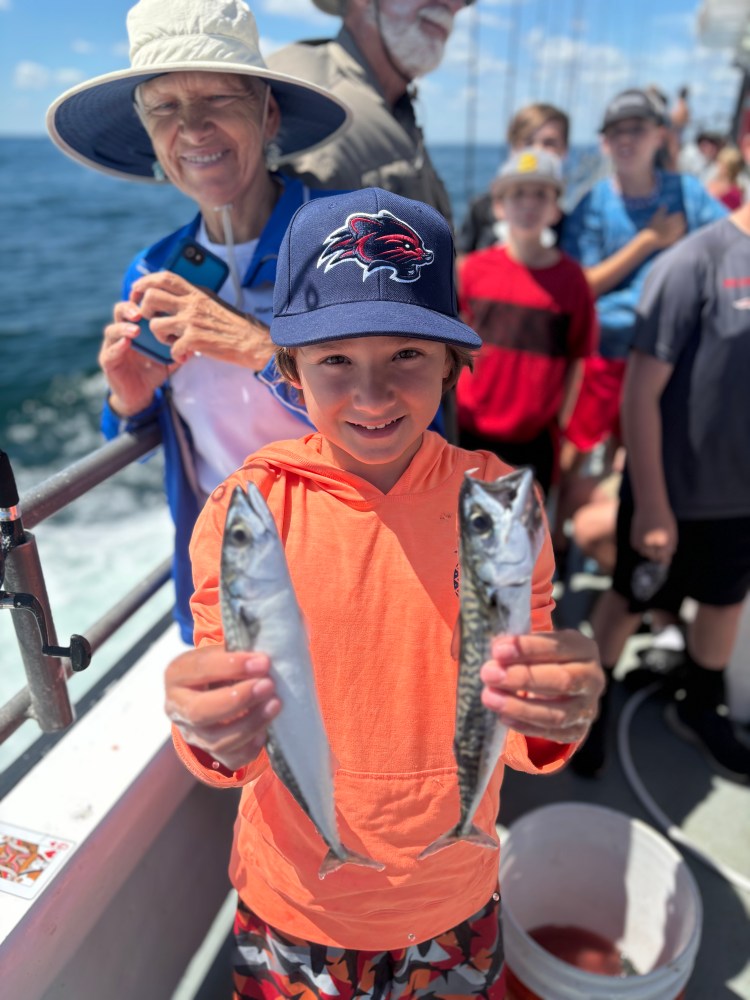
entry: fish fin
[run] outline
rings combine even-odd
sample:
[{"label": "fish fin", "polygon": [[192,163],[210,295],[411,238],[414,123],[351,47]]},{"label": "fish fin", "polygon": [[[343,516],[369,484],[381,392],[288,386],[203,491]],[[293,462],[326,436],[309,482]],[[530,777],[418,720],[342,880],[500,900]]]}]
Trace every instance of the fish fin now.
[{"label": "fish fin", "polygon": [[455,828],[441,836],[436,840],[425,848],[418,856],[418,860],[422,860],[448,847],[457,842],[461,839]]},{"label": "fish fin", "polygon": [[431,844],[426,847],[418,856],[418,860],[422,860],[460,841],[466,841],[488,849],[497,850],[498,844],[491,836],[472,824],[467,832],[462,835],[459,831],[459,827],[454,828],[441,836]]},{"label": "fish fin", "polygon": [[342,845],[343,856],[336,855],[332,849],[330,849],[323,860],[318,874],[320,879],[324,879],[327,875],[337,870],[346,864],[352,864],[373,869],[382,872],[385,868],[385,864],[351,850]]},{"label": "fish fin", "polygon": [[498,842],[489,834],[472,824],[467,833],[463,835],[462,839],[487,849],[494,850],[498,850]]}]

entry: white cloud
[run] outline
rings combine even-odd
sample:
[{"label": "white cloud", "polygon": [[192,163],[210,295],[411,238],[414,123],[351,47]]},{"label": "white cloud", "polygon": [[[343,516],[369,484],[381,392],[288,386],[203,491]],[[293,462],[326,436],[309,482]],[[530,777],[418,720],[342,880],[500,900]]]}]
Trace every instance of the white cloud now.
[{"label": "white cloud", "polygon": [[489,50],[487,44],[480,44],[478,48],[478,57],[469,31],[464,30],[457,25],[446,47],[445,54],[441,65],[443,69],[450,68],[462,71],[462,75],[466,75],[470,60],[477,63],[477,71],[483,77],[487,74],[507,72],[507,63],[506,59]]},{"label": "white cloud", "polygon": [[27,61],[16,64],[13,74],[13,83],[14,89],[25,90],[41,90],[49,86],[51,79],[51,73],[49,69],[39,64]]},{"label": "white cloud", "polygon": [[650,19],[654,27],[658,29],[660,33],[668,31],[671,36],[680,31],[693,38],[697,35],[697,11],[685,11],[683,12],[659,13],[652,14]]},{"label": "white cloud", "polygon": [[16,65],[13,72],[13,89],[24,91],[41,91],[53,86],[59,86],[66,87],[71,86],[83,79],[83,75],[80,70],[71,68],[51,69],[40,64],[29,61],[24,61]]},{"label": "white cloud", "polygon": [[9,11],[12,9],[11,0],[0,0],[0,11]]},{"label": "white cloud", "polygon": [[53,75],[53,82],[67,88],[72,86],[84,79],[84,75],[80,70],[71,68],[65,68],[56,71]]},{"label": "white cloud", "polygon": [[84,39],[75,39],[71,45],[72,51],[78,54],[89,54],[94,51],[94,46],[89,42]]}]

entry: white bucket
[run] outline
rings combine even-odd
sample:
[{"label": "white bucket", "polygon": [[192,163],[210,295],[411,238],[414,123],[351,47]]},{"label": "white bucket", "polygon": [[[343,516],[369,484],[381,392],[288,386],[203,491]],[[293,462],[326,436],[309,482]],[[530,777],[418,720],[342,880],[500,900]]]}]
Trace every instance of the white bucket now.
[{"label": "white bucket", "polygon": [[[500,870],[503,933],[509,980],[508,1000],[676,1000],[681,996],[693,968],[701,934],[702,906],[697,886],[683,858],[664,837],[643,822],[608,808],[578,803],[563,803],[535,809],[512,824],[502,844]],[[557,958],[539,945],[527,932],[549,925],[578,928],[594,933],[613,943],[639,974],[615,977],[584,971]],[[512,986],[514,977],[521,985]]]}]

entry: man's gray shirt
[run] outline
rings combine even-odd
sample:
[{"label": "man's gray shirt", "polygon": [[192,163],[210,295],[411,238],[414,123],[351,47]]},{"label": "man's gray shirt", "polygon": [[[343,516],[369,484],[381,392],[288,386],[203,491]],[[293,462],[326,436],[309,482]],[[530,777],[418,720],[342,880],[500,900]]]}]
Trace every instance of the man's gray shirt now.
[{"label": "man's gray shirt", "polygon": [[334,190],[351,190],[369,186],[381,187],[406,197],[423,201],[434,206],[451,222],[451,206],[445,187],[436,172],[425,147],[421,130],[416,122],[410,97],[406,94],[392,107],[387,103],[377,80],[348,30],[343,28],[336,39],[298,42],[285,47],[269,56],[267,63],[270,69],[292,75],[319,86],[345,102],[352,111],[352,124],[341,135],[311,152],[283,165],[282,171],[297,177],[309,186]]},{"label": "man's gray shirt", "polygon": [[726,218],[693,233],[658,258],[648,276],[638,308],[634,348],[675,366],[661,400],[664,470],[671,505],[677,519],[698,520],[750,516],[750,237]]}]

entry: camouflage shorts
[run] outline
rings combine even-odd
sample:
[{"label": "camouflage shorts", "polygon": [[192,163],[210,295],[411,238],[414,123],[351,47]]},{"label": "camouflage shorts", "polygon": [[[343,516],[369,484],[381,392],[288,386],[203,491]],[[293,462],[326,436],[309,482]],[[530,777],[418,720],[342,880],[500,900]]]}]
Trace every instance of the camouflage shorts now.
[{"label": "camouflage shorts", "polygon": [[505,991],[501,969],[503,958],[499,921],[500,909],[499,895],[495,894],[481,911],[445,933],[422,943],[393,951],[350,950],[311,943],[273,929],[239,901],[234,928],[236,947],[234,959],[234,1000],[277,1000],[282,997],[300,1000],[353,1000],[360,997],[369,1000],[451,1000],[468,997],[503,1000]]}]

